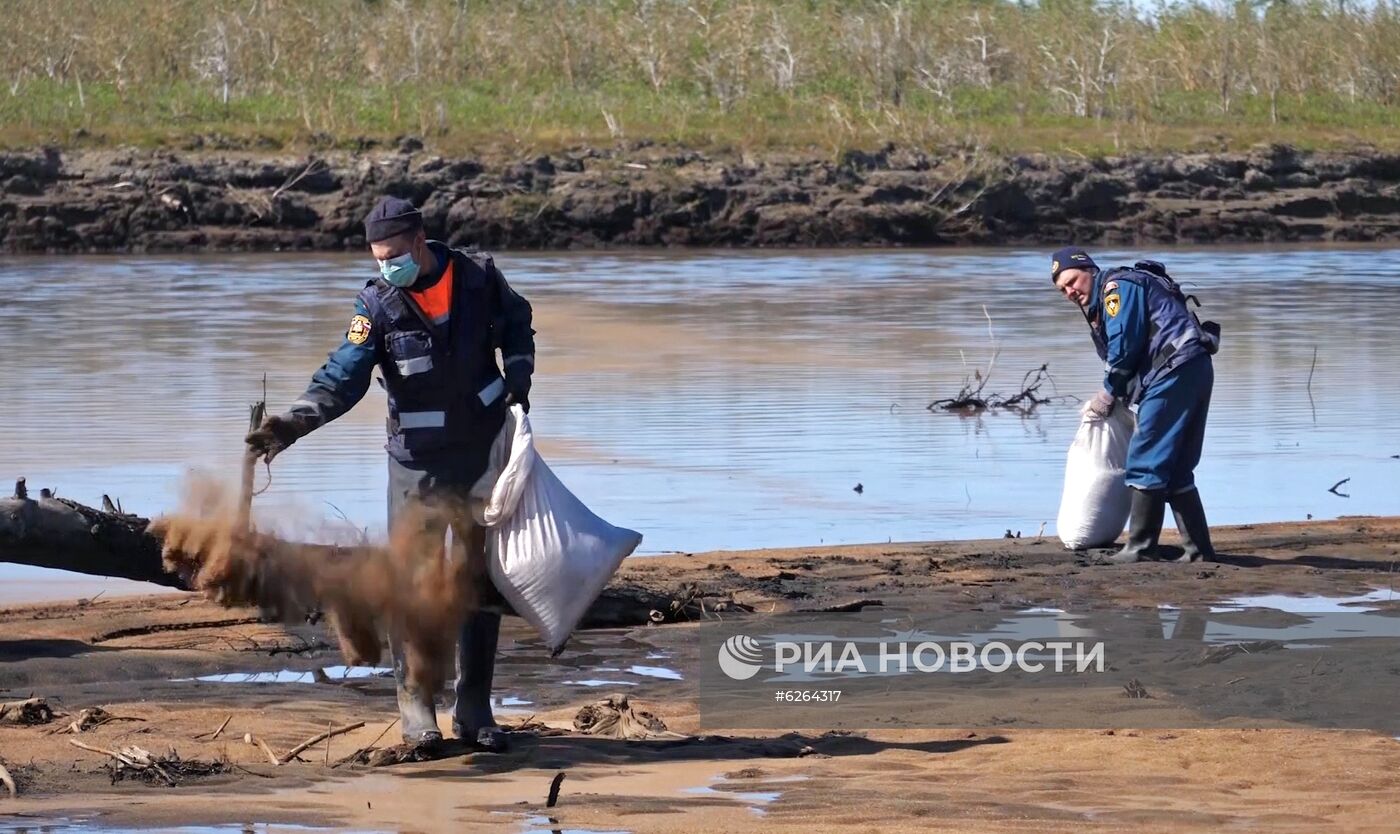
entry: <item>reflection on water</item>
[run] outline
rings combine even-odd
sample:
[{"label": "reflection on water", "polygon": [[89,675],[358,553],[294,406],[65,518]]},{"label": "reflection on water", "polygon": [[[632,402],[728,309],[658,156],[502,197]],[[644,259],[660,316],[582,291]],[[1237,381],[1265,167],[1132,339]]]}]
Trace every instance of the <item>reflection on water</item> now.
[{"label": "reflection on water", "polygon": [[636,686],[637,682],[619,680],[597,679],[583,679],[581,680],[569,680],[563,681],[563,684],[581,686],[592,688],[607,686]]},{"label": "reflection on water", "polygon": [[1212,612],[1223,612],[1240,609],[1257,608],[1278,610],[1294,613],[1364,613],[1378,610],[1378,606],[1372,603],[1392,603],[1400,599],[1393,588],[1380,588],[1361,595],[1346,597],[1332,597],[1317,595],[1306,595],[1300,596],[1273,594],[1234,597],[1210,608]]},{"label": "reflection on water", "polygon": [[627,830],[608,830],[562,827],[557,819],[543,815],[530,815],[523,823],[526,827],[522,834],[633,834]]},{"label": "reflection on water", "polygon": [[288,670],[222,673],[189,678],[173,678],[171,682],[182,682],[193,681],[223,683],[295,683],[308,684],[374,677],[390,677],[394,671],[386,667],[348,666],[332,666],[310,671]]},{"label": "reflection on water", "polygon": [[[739,791],[723,790],[710,785],[685,788],[682,793],[710,797],[729,798],[746,806],[751,812],[758,816],[766,816],[765,806],[777,801],[783,794],[779,791]],[[725,780],[717,778],[716,782],[723,784]]]},{"label": "reflection on water", "polygon": [[174,593],[175,589],[164,588],[147,583],[106,577],[84,576],[29,566],[0,563],[0,606],[45,602],[86,600],[99,603],[116,597],[157,593]]},{"label": "reflection on water", "polygon": [[[928,401],[951,394],[991,353],[986,309],[999,350],[988,390],[1012,391],[1026,371],[1048,362],[1061,393],[1087,396],[1099,384],[1099,366],[1079,315],[1051,291],[1040,251],[506,254],[498,262],[536,308],[540,360],[531,417],[552,466],[603,517],[645,532],[647,547],[662,551],[981,536],[1054,529],[1065,452],[1078,421],[1074,404],[1044,405],[1032,419],[1000,414],[974,419],[925,411]],[[261,395],[264,373],[271,408],[285,408],[340,337],[372,262],[354,255],[10,259],[0,266],[0,304],[7,316],[0,472],[95,505],[106,492],[141,513],[170,508],[186,466],[218,467],[233,474],[249,403]],[[1400,249],[1154,251],[1207,305],[1202,312],[1225,327],[1200,485],[1213,523],[1397,512],[1400,427],[1392,416],[1400,396]],[[383,396],[376,386],[361,407],[279,457],[259,509],[290,525],[343,511],[358,525],[380,530],[384,511]],[[1347,500],[1325,490],[1347,476]],[[1132,258],[1116,251],[1100,261]]]}]

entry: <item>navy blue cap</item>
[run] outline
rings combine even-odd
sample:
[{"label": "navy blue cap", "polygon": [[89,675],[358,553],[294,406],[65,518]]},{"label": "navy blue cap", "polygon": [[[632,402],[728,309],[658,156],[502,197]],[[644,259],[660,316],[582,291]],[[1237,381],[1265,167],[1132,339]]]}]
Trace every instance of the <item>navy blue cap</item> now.
[{"label": "navy blue cap", "polygon": [[423,226],[422,214],[410,201],[388,195],[379,200],[364,221],[366,242],[372,243],[388,239],[405,232],[420,230]]},{"label": "navy blue cap", "polygon": [[1053,283],[1063,270],[1075,268],[1090,270],[1097,270],[1098,266],[1084,248],[1076,246],[1067,246],[1057,250],[1053,255],[1051,269]]}]

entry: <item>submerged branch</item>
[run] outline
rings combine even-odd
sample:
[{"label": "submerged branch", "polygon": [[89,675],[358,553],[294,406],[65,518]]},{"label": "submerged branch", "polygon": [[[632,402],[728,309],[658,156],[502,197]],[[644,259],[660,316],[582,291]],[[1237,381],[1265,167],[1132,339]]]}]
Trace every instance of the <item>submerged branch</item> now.
[{"label": "submerged branch", "polygon": [[985,411],[1006,410],[1025,416],[1032,414],[1038,406],[1058,400],[1074,400],[1068,395],[1042,395],[1041,389],[1047,382],[1054,388],[1054,380],[1049,372],[1048,363],[1025,373],[1019,392],[1008,396],[997,393],[983,395],[989,376],[975,369],[973,378],[965,381],[957,396],[934,401],[927,406],[928,411],[939,410],[957,412],[964,414],[978,414]]}]

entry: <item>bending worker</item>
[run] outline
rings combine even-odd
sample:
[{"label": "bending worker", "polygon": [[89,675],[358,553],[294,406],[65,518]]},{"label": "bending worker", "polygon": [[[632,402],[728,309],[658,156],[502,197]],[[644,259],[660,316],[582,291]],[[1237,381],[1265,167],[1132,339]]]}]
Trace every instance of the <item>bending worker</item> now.
[{"label": "bending worker", "polygon": [[[344,340],[312,378],[310,386],[285,414],[269,417],[245,439],[251,449],[269,461],[296,440],[347,412],[365,395],[376,365],[388,394],[388,516],[391,529],[414,502],[465,505],[466,494],[486,469],[491,444],[502,428],[508,403],[519,403],[527,410],[535,356],[531,307],[507,282],[488,255],[455,250],[426,238],[421,214],[409,201],[387,197],[380,200],[365,220],[365,236],[381,273],[359,292]],[[467,620],[459,637],[453,730],[460,737],[494,750],[504,747],[504,735],[493,718],[490,695],[501,616],[498,594]],[[416,691],[407,680],[403,652],[390,634],[404,741],[423,744],[441,741],[432,692]],[[459,513],[450,519],[454,541],[486,595],[495,594],[486,572],[484,529]],[[434,539],[445,540],[448,521],[435,521]]]},{"label": "bending worker", "polygon": [[1141,261],[1134,266],[1100,270],[1085,249],[1065,246],[1053,255],[1052,278],[1057,289],[1082,309],[1100,358],[1107,364],[1104,388],[1089,402],[1088,409],[1102,420],[1116,408],[1138,403],[1137,424],[1126,459],[1126,483],[1133,489],[1128,543],[1107,562],[1130,563],[1154,557],[1167,503],[1171,505],[1184,548],[1183,563],[1215,558],[1203,507],[1193,475],[1200,458],[1213,384],[1212,355],[1218,347],[1218,328],[1210,321],[1203,326],[1187,306],[1187,298],[1159,262]]}]

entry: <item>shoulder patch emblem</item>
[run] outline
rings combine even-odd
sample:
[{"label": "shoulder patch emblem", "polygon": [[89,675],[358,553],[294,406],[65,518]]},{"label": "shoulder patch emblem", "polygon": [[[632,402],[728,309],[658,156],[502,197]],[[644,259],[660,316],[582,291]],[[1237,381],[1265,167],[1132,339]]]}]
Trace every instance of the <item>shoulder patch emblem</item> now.
[{"label": "shoulder patch emblem", "polygon": [[1058,273],[1060,270],[1060,262],[1057,260],[1053,260],[1052,263],[1052,269],[1051,267],[1052,274]]},{"label": "shoulder patch emblem", "polygon": [[1119,294],[1115,292],[1104,298],[1104,306],[1106,311],[1110,317],[1116,317],[1121,308],[1121,302]]},{"label": "shoulder patch emblem", "polygon": [[1110,281],[1104,286],[1103,293],[1106,295],[1115,291],[1118,289],[1119,285],[1117,281]]},{"label": "shoulder patch emblem", "polygon": [[351,321],[346,336],[347,340],[351,343],[357,345],[363,344],[368,340],[371,330],[371,324],[370,319],[363,315],[355,315]]}]

